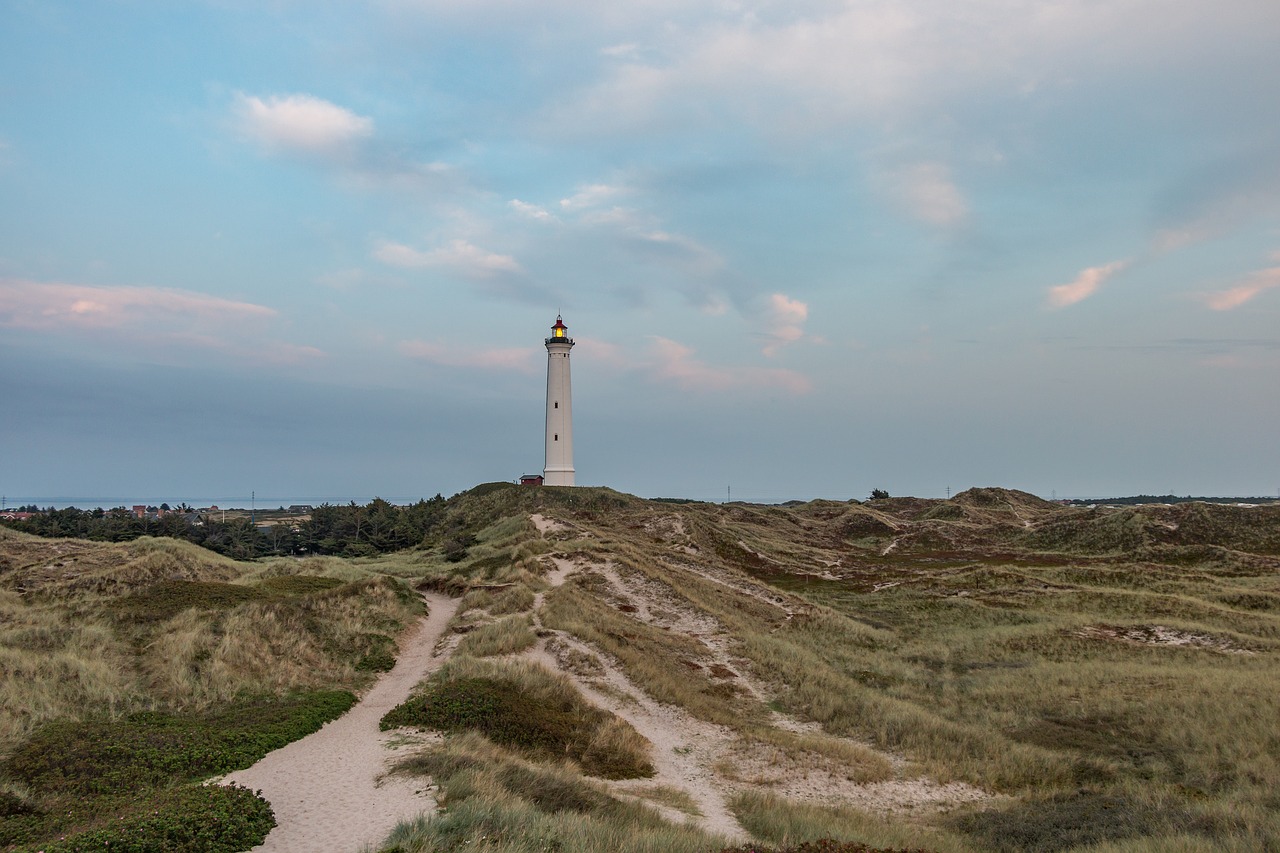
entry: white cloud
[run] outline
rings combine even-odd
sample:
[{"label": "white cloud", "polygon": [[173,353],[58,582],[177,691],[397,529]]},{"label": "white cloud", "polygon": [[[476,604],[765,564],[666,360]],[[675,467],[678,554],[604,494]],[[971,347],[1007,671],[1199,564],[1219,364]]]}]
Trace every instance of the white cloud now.
[{"label": "white cloud", "polygon": [[542,206],[526,202],[519,199],[513,199],[508,202],[510,207],[522,216],[539,221],[548,222],[555,222],[559,220]]},{"label": "white cloud", "polygon": [[628,192],[627,188],[606,184],[592,184],[580,188],[574,195],[561,199],[559,203],[562,209],[569,211],[576,211],[584,209],[597,207],[606,202]]},{"label": "white cloud", "polygon": [[638,46],[633,43],[625,43],[605,47],[600,49],[599,53],[603,56],[614,58],[632,58],[638,53]]},{"label": "white cloud", "polygon": [[484,348],[468,347],[462,350],[458,346],[418,340],[403,341],[397,348],[401,355],[439,365],[497,371],[513,371],[525,374],[536,374],[538,361],[534,352],[527,347],[509,348]]},{"label": "white cloud", "polygon": [[1252,300],[1264,292],[1276,288],[1280,288],[1280,267],[1274,267],[1255,272],[1239,284],[1228,289],[1208,295],[1204,300],[1208,307],[1216,311],[1224,311],[1234,309]]},{"label": "white cloud", "polygon": [[292,150],[313,153],[330,153],[342,150],[354,143],[373,134],[374,124],[372,120],[323,99],[306,94],[275,95],[264,98],[242,94],[236,96],[235,108],[242,131],[272,150]]},{"label": "white cloud", "polygon": [[1128,265],[1127,259],[1109,263],[1102,266],[1086,268],[1070,283],[1054,286],[1049,289],[1049,304],[1055,308],[1062,308],[1079,302],[1094,294],[1105,281]]},{"label": "white cloud", "polygon": [[385,264],[407,268],[423,268],[440,267],[450,269],[467,277],[481,279],[507,273],[519,273],[523,271],[521,265],[511,256],[490,252],[461,239],[452,241],[448,246],[426,251],[418,250],[406,245],[384,240],[374,250],[374,257]]},{"label": "white cloud", "polygon": [[[884,127],[901,132],[903,119],[959,121],[969,98],[1001,97],[1012,101],[1045,100],[1064,90],[1100,85],[1120,74],[1156,79],[1205,77],[1207,85],[1221,86],[1221,78],[1193,72],[1245,73],[1237,78],[1244,84],[1274,71],[1273,51],[1264,34],[1275,33],[1277,14],[1273,0],[1245,0],[1211,7],[1204,4],[1170,4],[1161,0],[1116,0],[1110,3],[995,0],[965,3],[948,0],[822,0],[818,2],[686,4],[685,10],[638,3],[647,25],[603,33],[595,43],[638,48],[622,55],[642,60],[607,63],[603,79],[557,113],[557,124],[585,133],[646,131],[687,125],[724,126],[726,114],[739,116],[767,133],[786,138],[867,118],[885,121]],[[589,28],[610,13],[584,14]]]}]

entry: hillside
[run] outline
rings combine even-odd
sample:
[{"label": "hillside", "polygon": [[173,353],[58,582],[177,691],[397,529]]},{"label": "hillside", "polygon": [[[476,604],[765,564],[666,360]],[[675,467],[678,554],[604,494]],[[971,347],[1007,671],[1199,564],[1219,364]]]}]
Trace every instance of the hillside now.
[{"label": "hillside", "polygon": [[[409,611],[374,612],[381,593],[414,585],[462,597],[441,650],[449,659],[385,724],[451,732],[403,763],[400,772],[431,777],[437,814],[397,830],[386,850],[465,850],[482,843],[499,850],[715,850],[752,841],[781,848],[827,837],[884,848],[1121,851],[1263,849],[1280,844],[1280,728],[1276,708],[1280,638],[1280,508],[1187,504],[1113,509],[1064,507],[1013,490],[971,489],[945,501],[902,498],[775,507],[646,501],[604,489],[530,489],[490,483],[448,500],[439,541],[387,557],[233,563],[183,543],[149,540],[111,546],[0,533],[4,666],[51,692],[50,662],[105,637],[119,648],[102,668],[121,684],[104,710],[219,707],[246,684],[260,695],[329,687],[362,688],[356,662],[382,641],[322,640],[303,666],[289,667],[301,650],[262,640],[250,664],[235,649],[267,631],[264,609],[307,609],[306,632],[331,632],[355,618],[382,622],[388,643]],[[48,705],[29,694],[4,696],[9,751],[42,719],[82,717],[83,691]],[[203,632],[218,636],[184,658],[184,680],[157,675]],[[339,595],[350,616],[334,617],[326,597]],[[38,805],[39,793],[15,789],[15,802]]]}]

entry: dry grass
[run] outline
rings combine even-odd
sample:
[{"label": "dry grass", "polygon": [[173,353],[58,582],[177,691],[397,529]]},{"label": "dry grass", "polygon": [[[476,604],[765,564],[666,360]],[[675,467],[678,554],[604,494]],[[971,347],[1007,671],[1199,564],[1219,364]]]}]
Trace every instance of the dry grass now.
[{"label": "dry grass", "polygon": [[442,813],[400,826],[384,845],[383,853],[425,853],[429,851],[479,849],[509,853],[540,853],[551,849],[563,853],[597,853],[602,850],[623,853],[704,853],[727,846],[728,840],[707,835],[689,827],[671,825],[645,805],[617,800],[568,769],[527,763],[474,735],[461,735],[403,764],[400,772],[428,774],[442,787]]},{"label": "dry grass", "polygon": [[[264,565],[236,563],[182,542],[145,539],[123,545],[40,539],[0,529],[0,754],[6,753],[44,721],[157,708],[206,708],[245,694],[279,694],[298,688],[355,688],[369,680],[355,667],[374,646],[385,645],[421,612],[420,602],[401,583],[383,578],[333,586],[343,575],[370,578],[370,572],[343,568],[338,560],[276,561]],[[324,572],[325,581],[308,580],[307,570]]]},{"label": "dry grass", "polygon": [[481,657],[518,653],[532,646],[536,641],[530,616],[524,614],[511,616],[484,625],[466,634],[456,649],[454,654]]},{"label": "dry grass", "polygon": [[[1008,794],[1000,805],[890,824],[848,808],[821,808],[745,792],[733,806],[750,830],[775,845],[835,834],[877,846],[1136,853],[1155,850],[1268,849],[1280,845],[1280,745],[1274,698],[1280,691],[1280,510],[1190,506],[1109,510],[1062,509],[1019,493],[977,488],[944,502],[894,498],[863,504],[822,501],[791,508],[648,503],[602,489],[521,489],[493,485],[460,496],[449,508],[453,535],[474,540],[457,563],[437,547],[372,559],[269,563],[248,567],[156,545],[116,550],[110,560],[79,542],[44,555],[0,530],[0,545],[18,556],[0,570],[0,651],[6,666],[37,673],[44,692],[5,699],[55,711],[93,698],[126,707],[180,694],[215,700],[236,684],[276,690],[289,683],[289,666],[275,673],[263,662],[294,658],[328,678],[343,679],[358,637],[371,631],[370,614],[394,621],[399,606],[371,601],[344,615],[340,603],[309,592],[307,609],[268,598],[190,610],[170,617],[165,634],[119,628],[102,603],[134,585],[154,585],[176,573],[185,580],[244,585],[298,572],[346,581],[385,575],[466,594],[464,621],[473,626],[442,678],[501,678],[532,702],[551,701],[564,688],[502,655],[529,646],[534,593],[544,593],[541,622],[596,649],[569,662],[582,678],[616,660],[636,687],[701,719],[731,727],[753,756],[774,755],[779,768],[817,768],[858,784],[918,773]],[[454,750],[449,813],[405,832],[403,850],[451,849],[467,840],[501,849],[643,849],[635,827],[614,836],[613,805],[560,816],[541,811],[504,751]],[[580,571],[555,590],[544,581],[551,552],[597,568]],[[544,540],[527,520],[533,511],[557,518],[566,527]],[[822,728],[799,733],[773,727],[774,709]],[[631,749],[621,728],[600,741],[600,750]],[[1107,823],[1109,804],[1119,804],[1134,820]],[[714,678],[710,664],[725,662],[741,677]],[[84,649],[101,647],[105,668],[94,671]],[[669,837],[671,849],[692,849],[692,836]],[[232,629],[253,635],[245,642],[228,642]],[[129,565],[121,581],[106,564]]]},{"label": "dry grass", "polygon": [[784,846],[825,838],[834,840],[860,842],[876,848],[927,848],[938,853],[974,853],[979,850],[954,833],[938,830],[930,830],[898,820],[892,821],[875,817],[851,808],[829,807],[790,802],[766,793],[747,792],[732,798],[730,806],[742,825],[757,838],[767,842]]}]

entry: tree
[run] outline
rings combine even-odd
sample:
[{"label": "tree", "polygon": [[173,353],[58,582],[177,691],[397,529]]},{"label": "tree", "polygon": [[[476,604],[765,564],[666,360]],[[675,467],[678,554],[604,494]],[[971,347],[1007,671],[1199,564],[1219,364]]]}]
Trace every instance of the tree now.
[{"label": "tree", "polygon": [[890,494],[885,490],[878,488],[874,488],[870,495],[870,500],[886,499],[890,497]]}]

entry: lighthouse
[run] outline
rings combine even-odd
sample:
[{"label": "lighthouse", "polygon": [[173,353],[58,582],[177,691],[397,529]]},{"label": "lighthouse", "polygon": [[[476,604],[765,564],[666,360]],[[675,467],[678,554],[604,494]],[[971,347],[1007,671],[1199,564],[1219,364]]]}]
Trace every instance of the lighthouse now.
[{"label": "lighthouse", "polygon": [[545,344],[548,355],[545,449],[544,486],[572,486],[576,483],[573,463],[573,450],[570,351],[575,344],[559,315]]}]

